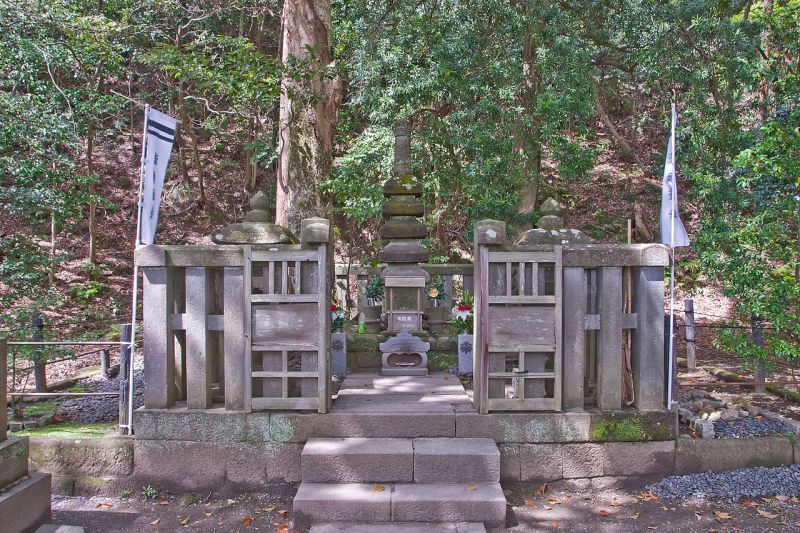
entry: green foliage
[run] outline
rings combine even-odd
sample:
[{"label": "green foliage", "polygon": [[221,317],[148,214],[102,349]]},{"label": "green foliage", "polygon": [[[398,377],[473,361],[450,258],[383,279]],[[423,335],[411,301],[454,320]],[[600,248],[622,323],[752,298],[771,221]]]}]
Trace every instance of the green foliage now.
[{"label": "green foliage", "polygon": [[105,286],[96,280],[90,280],[86,282],[70,286],[70,292],[77,301],[82,304],[86,304],[100,295],[105,291]]},{"label": "green foliage", "polygon": [[153,500],[159,496],[159,492],[156,488],[151,485],[144,485],[141,489],[141,495],[146,499]]},{"label": "green foliage", "polygon": [[457,365],[457,354],[450,352],[428,352],[428,367],[434,371],[446,371]]},{"label": "green foliage", "polygon": [[380,275],[371,275],[365,289],[365,297],[376,302],[384,300],[384,286],[383,281]]}]

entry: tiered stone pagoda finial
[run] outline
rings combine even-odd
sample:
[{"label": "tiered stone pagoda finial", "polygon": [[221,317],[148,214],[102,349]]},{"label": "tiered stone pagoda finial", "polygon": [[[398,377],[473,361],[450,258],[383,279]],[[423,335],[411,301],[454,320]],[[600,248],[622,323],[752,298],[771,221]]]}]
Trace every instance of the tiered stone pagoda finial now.
[{"label": "tiered stone pagoda finial", "polygon": [[395,147],[393,176],[384,184],[383,191],[387,200],[383,208],[385,222],[381,229],[381,236],[384,241],[388,241],[380,255],[380,260],[390,264],[415,264],[429,260],[429,252],[418,240],[427,236],[427,227],[416,218],[424,215],[424,207],[418,198],[422,193],[422,185],[420,179],[411,172],[409,126],[407,120],[399,120],[395,127]]},{"label": "tiered stone pagoda finial", "polygon": [[[407,120],[399,120],[395,126],[395,146],[393,176],[384,183],[384,195],[387,200],[383,207],[384,223],[381,229],[381,238],[386,244],[379,257],[387,266],[382,273],[387,292],[384,302],[388,331],[398,332],[398,337],[413,343],[410,331],[422,331],[422,317],[424,306],[423,288],[431,276],[418,265],[429,260],[429,251],[418,241],[427,236],[427,227],[417,218],[424,214],[424,207],[419,199],[422,193],[422,185],[419,177],[412,172],[411,165],[409,127]],[[416,352],[412,354],[396,354],[384,359],[384,373],[427,374],[426,356]]]}]

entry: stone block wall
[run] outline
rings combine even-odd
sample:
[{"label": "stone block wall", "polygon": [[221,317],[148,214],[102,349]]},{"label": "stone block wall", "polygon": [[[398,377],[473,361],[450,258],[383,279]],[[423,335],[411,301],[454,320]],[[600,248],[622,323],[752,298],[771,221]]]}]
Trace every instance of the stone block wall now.
[{"label": "stone block wall", "polygon": [[[220,410],[204,412],[173,409],[136,411],[137,436],[90,439],[31,438],[30,459],[32,470],[53,473],[53,492],[59,494],[118,494],[125,489],[138,492],[144,484],[175,493],[214,490],[218,495],[258,489],[267,484],[290,484],[300,482],[300,456],[306,441],[313,437],[486,437],[494,439],[500,450],[501,481],[506,484],[563,483],[573,489],[602,488],[614,485],[640,484],[671,474],[800,463],[800,443],[786,437],[739,439],[695,439],[678,437],[674,414],[666,412],[610,413],[591,412],[563,413],[488,414],[460,413],[383,414],[373,413],[245,413]],[[632,428],[642,431],[642,442],[619,442],[614,438],[629,436]]]}]

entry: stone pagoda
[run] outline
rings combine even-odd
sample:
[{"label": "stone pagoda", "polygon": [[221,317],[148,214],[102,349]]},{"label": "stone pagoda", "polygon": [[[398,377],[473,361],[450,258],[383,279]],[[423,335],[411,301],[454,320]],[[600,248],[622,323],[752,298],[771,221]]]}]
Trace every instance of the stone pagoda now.
[{"label": "stone pagoda", "polygon": [[[380,346],[383,353],[383,372],[389,374],[427,374],[427,344],[412,336],[411,331],[422,331],[422,316],[425,305],[424,288],[431,276],[418,265],[429,260],[429,252],[419,241],[427,235],[427,228],[418,218],[424,214],[424,208],[419,199],[422,193],[422,181],[411,171],[409,125],[406,120],[399,120],[395,126],[395,143],[393,176],[384,184],[383,191],[387,200],[383,207],[384,223],[380,231],[382,240],[386,243],[380,255],[380,260],[388,265],[381,274],[386,290],[384,309],[387,321],[387,329],[398,334],[390,347],[386,342]],[[394,349],[398,341],[402,341],[403,350],[398,351]]]}]

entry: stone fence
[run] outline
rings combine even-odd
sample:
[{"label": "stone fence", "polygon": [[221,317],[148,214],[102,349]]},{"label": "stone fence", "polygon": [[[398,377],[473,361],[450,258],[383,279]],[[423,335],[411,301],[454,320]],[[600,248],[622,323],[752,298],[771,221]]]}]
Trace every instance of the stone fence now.
[{"label": "stone fence", "polygon": [[476,224],[475,237],[476,266],[474,380],[476,405],[482,414],[492,410],[581,410],[588,405],[595,405],[602,410],[618,410],[626,404],[641,410],[664,410],[665,392],[664,321],[664,268],[669,262],[669,248],[659,244],[609,244],[511,245],[505,242],[505,223],[486,219]]}]

